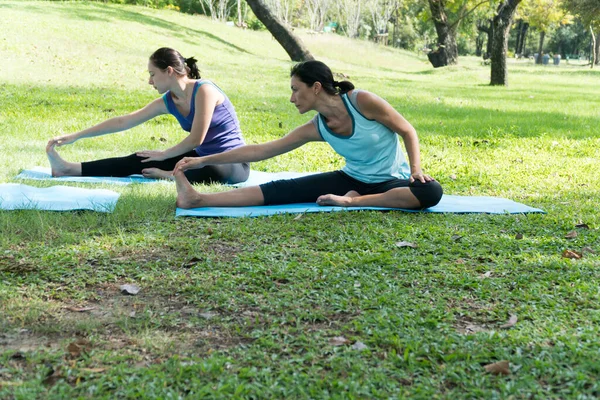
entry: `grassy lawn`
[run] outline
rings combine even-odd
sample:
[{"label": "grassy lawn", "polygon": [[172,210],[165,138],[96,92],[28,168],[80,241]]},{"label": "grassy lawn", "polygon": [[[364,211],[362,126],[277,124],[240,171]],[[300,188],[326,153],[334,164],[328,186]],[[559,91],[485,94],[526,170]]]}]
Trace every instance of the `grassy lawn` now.
[{"label": "grassy lawn", "polygon": [[[475,58],[462,57],[458,66],[433,71],[422,55],[328,35],[307,35],[298,31],[314,55],[361,87],[385,97],[415,126],[420,135],[424,169],[440,181],[448,194],[504,197],[546,210],[546,215],[444,215],[367,212],[295,215],[248,219],[175,219],[175,185],[96,186],[122,193],[114,213],[0,211],[0,399],[131,398],[596,398],[600,396],[600,167],[600,70],[576,65],[537,67],[529,61],[509,60],[509,88],[488,87],[490,69]],[[183,13],[92,3],[7,1],[0,2],[0,131],[2,135],[0,183],[10,182],[21,169],[48,164],[43,150],[48,139],[141,107],[157,95],[147,83],[146,59],[157,47],[170,46],[198,59],[203,77],[213,80],[228,93],[236,107],[247,143],[258,143],[279,137],[312,116],[300,116],[289,102],[289,59],[267,32],[244,31]],[[65,159],[79,161],[162,148],[183,138],[174,118],[163,117],[124,133],[84,140],[60,149]],[[324,144],[312,144],[284,156],[252,165],[265,171],[326,171],[341,167],[342,161]],[[486,371],[485,365],[508,360],[507,375]],[[134,283],[142,288],[136,296],[121,295],[119,286]],[[583,253],[581,260],[562,257],[565,249]],[[400,241],[414,242],[416,248],[397,246]],[[225,190],[221,186],[204,186],[203,191]],[[51,182],[28,182],[34,186],[51,186]]]}]

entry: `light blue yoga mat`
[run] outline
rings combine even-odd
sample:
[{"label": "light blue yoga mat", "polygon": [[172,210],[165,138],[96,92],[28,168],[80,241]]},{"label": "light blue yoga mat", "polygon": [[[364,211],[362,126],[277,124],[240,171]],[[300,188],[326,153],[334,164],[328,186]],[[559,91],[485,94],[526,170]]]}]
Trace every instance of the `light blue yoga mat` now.
[{"label": "light blue yoga mat", "polygon": [[146,178],[142,175],[133,175],[126,177],[91,177],[73,176],[53,177],[51,174],[51,169],[46,167],[32,167],[34,168],[24,170],[13,179],[45,180],[50,180],[58,182],[70,182],[93,183],[106,183],[120,185],[128,185],[134,183],[147,183],[170,182],[165,180],[152,179]]},{"label": "light blue yoga mat", "polygon": [[102,189],[88,189],[66,186],[54,186],[46,188],[39,188],[21,184],[5,183],[7,184],[0,184],[0,210],[7,210],[30,209],[41,210],[60,211],[83,210],[91,210],[101,212],[112,212],[120,195],[119,193],[110,190]]},{"label": "light blue yoga mat", "polygon": [[415,210],[395,208],[369,207],[347,207],[320,206],[315,203],[306,203],[270,206],[234,207],[210,207],[190,209],[177,208],[176,217],[190,216],[195,217],[250,217],[265,216],[288,213],[330,212],[364,210],[378,210],[382,211],[397,210],[408,212],[447,213],[486,213],[490,214],[545,213],[543,210],[535,208],[503,198],[476,196],[466,196],[444,195],[438,205],[424,210]]},{"label": "light blue yoga mat", "polygon": [[[76,176],[54,177],[51,174],[51,169],[46,167],[32,167],[34,168],[24,170],[15,177],[15,179],[44,180],[51,180],[59,182],[105,183],[121,185],[128,185],[134,183],[163,183],[172,181],[146,178],[141,175],[133,175],[126,177],[86,177]],[[258,185],[275,180],[295,178],[303,176],[310,175],[314,173],[283,172],[273,173],[251,170],[247,181],[230,186],[243,187]]]}]

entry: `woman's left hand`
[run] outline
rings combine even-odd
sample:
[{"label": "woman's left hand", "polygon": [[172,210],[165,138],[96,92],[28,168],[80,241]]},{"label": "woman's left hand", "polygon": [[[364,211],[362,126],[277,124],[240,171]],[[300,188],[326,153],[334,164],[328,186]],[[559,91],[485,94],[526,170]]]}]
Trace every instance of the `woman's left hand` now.
[{"label": "woman's left hand", "polygon": [[144,157],[145,159],[141,161],[143,163],[153,161],[162,161],[166,159],[166,158],[163,151],[156,151],[148,150],[146,151],[141,151],[136,153],[136,155],[140,157]]},{"label": "woman's left hand", "polygon": [[425,174],[421,171],[417,171],[417,172],[412,173],[409,179],[411,183],[415,181],[416,180],[420,181],[421,183],[425,183],[430,181],[434,181],[435,180],[431,177]]}]

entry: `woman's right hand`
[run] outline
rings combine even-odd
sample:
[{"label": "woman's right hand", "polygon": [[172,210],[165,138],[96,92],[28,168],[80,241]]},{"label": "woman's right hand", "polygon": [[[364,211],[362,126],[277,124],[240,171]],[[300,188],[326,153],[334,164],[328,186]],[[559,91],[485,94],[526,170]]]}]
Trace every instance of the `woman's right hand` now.
[{"label": "woman's right hand", "polygon": [[174,169],[174,172],[181,171],[185,171],[189,169],[198,169],[203,167],[202,158],[200,157],[185,157],[179,161],[176,165]]},{"label": "woman's right hand", "polygon": [[61,146],[75,142],[78,138],[75,134],[69,134],[71,135],[66,135],[60,136],[53,138],[48,141],[47,148],[53,147],[56,146]]}]

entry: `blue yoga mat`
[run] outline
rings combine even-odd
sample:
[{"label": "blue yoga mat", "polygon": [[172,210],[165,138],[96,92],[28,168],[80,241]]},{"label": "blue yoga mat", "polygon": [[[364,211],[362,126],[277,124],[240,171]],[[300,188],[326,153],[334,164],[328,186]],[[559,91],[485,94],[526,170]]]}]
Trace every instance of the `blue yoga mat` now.
[{"label": "blue yoga mat", "polygon": [[24,170],[15,177],[15,179],[44,180],[50,180],[58,182],[70,182],[93,183],[107,183],[119,185],[128,185],[134,183],[147,183],[170,182],[165,180],[152,179],[146,178],[142,175],[133,175],[126,177],[91,177],[73,176],[53,177],[51,174],[51,169],[46,167],[32,167],[34,168]]},{"label": "blue yoga mat", "polygon": [[39,188],[21,184],[5,183],[7,184],[0,184],[0,210],[9,210],[28,209],[58,211],[84,210],[91,210],[101,212],[112,212],[120,195],[119,193],[110,190],[102,189],[88,189],[66,186],[54,186],[46,188]]},{"label": "blue yoga mat", "polygon": [[503,198],[476,196],[466,196],[444,195],[438,205],[424,210],[415,210],[396,208],[370,207],[345,207],[320,206],[314,203],[306,203],[270,206],[234,207],[210,207],[190,209],[177,208],[176,217],[190,216],[197,217],[250,217],[265,216],[288,213],[330,212],[364,210],[378,210],[383,211],[398,210],[408,212],[447,213],[486,213],[490,214],[545,213],[543,210],[535,208]]},{"label": "blue yoga mat", "polygon": [[[159,183],[172,182],[167,180],[163,180],[146,178],[142,175],[133,175],[126,177],[87,177],[75,176],[53,177],[51,174],[51,169],[46,167],[32,167],[34,168],[24,170],[15,177],[15,179],[44,180],[51,180],[59,182],[105,183],[121,185],[127,185],[135,183]],[[295,178],[312,174],[314,173],[282,172],[274,173],[251,170],[248,180],[241,183],[230,185],[231,186],[240,187],[255,186],[275,180]]]}]

